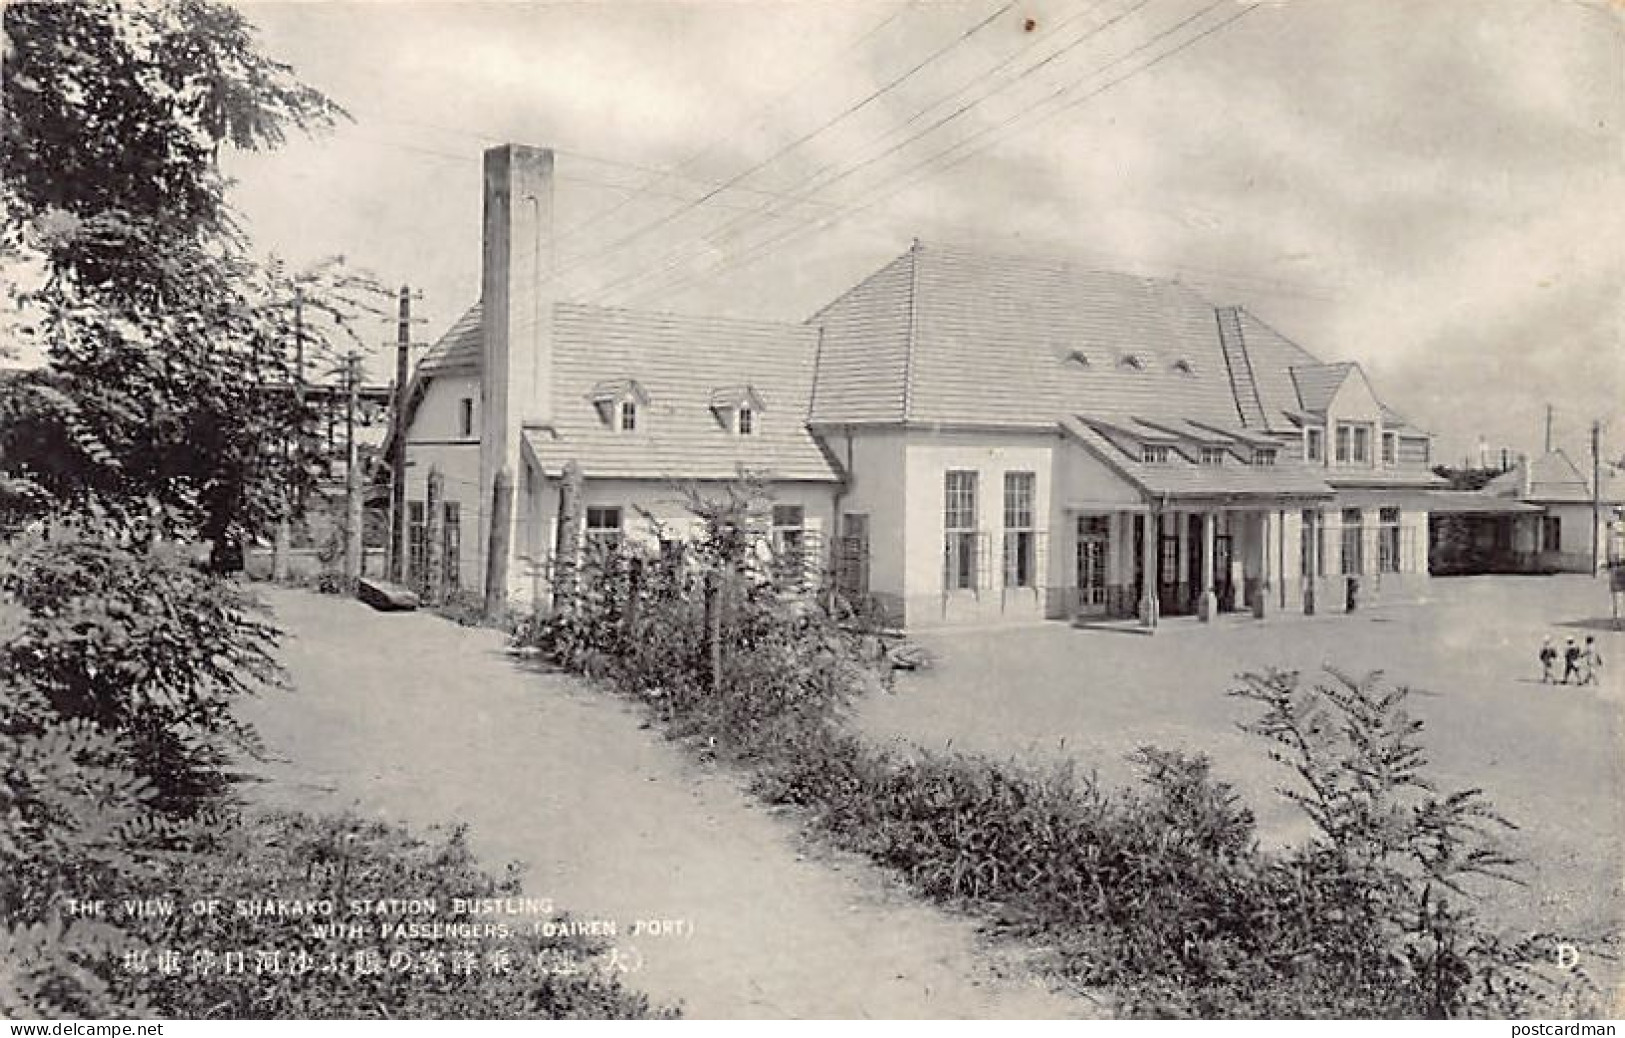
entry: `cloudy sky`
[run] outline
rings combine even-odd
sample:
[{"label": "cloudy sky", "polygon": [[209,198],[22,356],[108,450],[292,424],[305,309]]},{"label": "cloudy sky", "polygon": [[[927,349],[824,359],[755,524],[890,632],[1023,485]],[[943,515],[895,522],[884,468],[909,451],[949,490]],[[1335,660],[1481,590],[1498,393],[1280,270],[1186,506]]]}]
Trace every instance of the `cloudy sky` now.
[{"label": "cloudy sky", "polygon": [[421,289],[430,340],[478,296],[481,149],[509,139],[559,150],[562,277],[570,294],[602,303],[798,320],[920,238],[1082,258],[1098,266],[1182,278],[1217,303],[1240,303],[1327,360],[1360,360],[1389,404],[1437,433],[1442,456],[1459,458],[1479,440],[1539,450],[1546,403],[1556,406],[1555,439],[1580,457],[1591,418],[1604,418],[1611,451],[1625,450],[1625,206],[1624,19],[1599,0],[1297,0],[1251,5],[1225,0],[777,0],[542,3],[246,2],[267,49],[348,108],[356,121],[319,140],[231,160],[238,202],[262,248],[300,262],[339,252],[388,281]]}]

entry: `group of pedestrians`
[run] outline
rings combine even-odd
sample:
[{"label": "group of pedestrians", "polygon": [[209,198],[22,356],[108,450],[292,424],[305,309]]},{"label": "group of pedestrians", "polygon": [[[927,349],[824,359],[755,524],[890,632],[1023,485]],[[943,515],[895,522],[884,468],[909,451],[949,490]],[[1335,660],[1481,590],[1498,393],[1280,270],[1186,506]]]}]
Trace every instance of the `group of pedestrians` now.
[{"label": "group of pedestrians", "polygon": [[1568,685],[1572,677],[1574,684],[1584,685],[1597,683],[1603,663],[1593,636],[1586,636],[1583,649],[1573,637],[1568,637],[1561,653],[1553,644],[1551,636],[1546,636],[1543,641],[1539,654],[1542,670],[1542,683],[1553,684],[1555,668],[1560,658],[1563,664],[1562,676],[1555,683]]}]

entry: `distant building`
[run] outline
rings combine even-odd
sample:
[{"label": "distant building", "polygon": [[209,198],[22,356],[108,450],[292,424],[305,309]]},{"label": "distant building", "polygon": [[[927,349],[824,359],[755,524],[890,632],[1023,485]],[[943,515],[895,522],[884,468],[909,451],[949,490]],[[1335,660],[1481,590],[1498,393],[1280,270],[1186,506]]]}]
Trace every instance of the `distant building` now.
[{"label": "distant building", "polygon": [[[680,537],[690,523],[674,481],[720,486],[744,470],[764,474],[776,500],[769,521],[774,541],[804,554],[807,566],[910,626],[1051,619],[1154,624],[1161,615],[1344,609],[1350,599],[1413,593],[1428,576],[1428,512],[1440,481],[1430,473],[1431,436],[1386,406],[1357,363],[1325,363],[1239,307],[1213,307],[1180,283],[919,243],[799,325],[669,315],[559,302],[551,269],[553,153],[511,144],[486,152],[483,297],[423,359],[411,384],[407,431],[409,571],[416,578],[435,557],[452,585],[481,586],[494,478],[504,468],[516,481],[509,594],[545,602],[563,469],[572,461],[584,475],[583,535],[591,542]],[[439,468],[446,488],[430,524],[425,477]]]},{"label": "distant building", "polygon": [[1482,491],[1486,496],[1529,506],[1533,510],[1511,521],[1509,535],[1497,546],[1503,550],[1498,568],[1528,571],[1592,572],[1594,559],[1605,563],[1610,521],[1625,502],[1625,481],[1609,465],[1603,468],[1600,494],[1594,507],[1591,479],[1563,450],[1552,450],[1538,457],[1522,459],[1508,471],[1490,481]]}]

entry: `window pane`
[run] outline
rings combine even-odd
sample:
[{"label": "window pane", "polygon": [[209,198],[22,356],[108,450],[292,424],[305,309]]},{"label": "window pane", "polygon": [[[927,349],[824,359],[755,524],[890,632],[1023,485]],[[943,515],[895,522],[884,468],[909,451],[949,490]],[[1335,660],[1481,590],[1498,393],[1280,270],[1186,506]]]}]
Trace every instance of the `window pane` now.
[{"label": "window pane", "polygon": [[1036,476],[1031,472],[1007,472],[1004,478],[1004,526],[1009,529],[1028,529],[1034,525],[1033,516]]},{"label": "window pane", "polygon": [[976,527],[976,473],[972,471],[951,471],[945,474],[945,528],[952,530],[970,530]]},{"label": "window pane", "polygon": [[799,505],[774,505],[772,512],[772,524],[776,527],[800,527],[804,525],[804,507]]}]

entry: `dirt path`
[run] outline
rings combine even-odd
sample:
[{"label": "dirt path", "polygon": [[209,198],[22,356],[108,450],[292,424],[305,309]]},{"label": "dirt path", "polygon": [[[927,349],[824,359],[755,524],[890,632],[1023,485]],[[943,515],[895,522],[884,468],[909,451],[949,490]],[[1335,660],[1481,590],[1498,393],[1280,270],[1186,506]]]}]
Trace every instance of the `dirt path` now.
[{"label": "dirt path", "polygon": [[690,936],[619,938],[638,949],[644,966],[626,979],[635,987],[698,1018],[1049,1018],[1099,1015],[1095,1002],[1048,991],[1006,953],[985,947],[970,923],[913,900],[859,858],[808,848],[791,820],[775,816],[743,795],[737,777],[693,762],[641,722],[632,706],[565,677],[525,672],[506,656],[494,632],[463,630],[430,615],[380,614],[352,601],[276,589],[266,594],[289,637],[283,655],[297,691],[255,702],[243,711],[281,762],[261,767],[268,799],[312,808],[353,808],[369,816],[414,824],[468,823],[472,846],[489,869],[516,860],[527,864],[525,891],[579,917],[617,920],[624,936],[632,919],[674,919],[692,923]]}]

